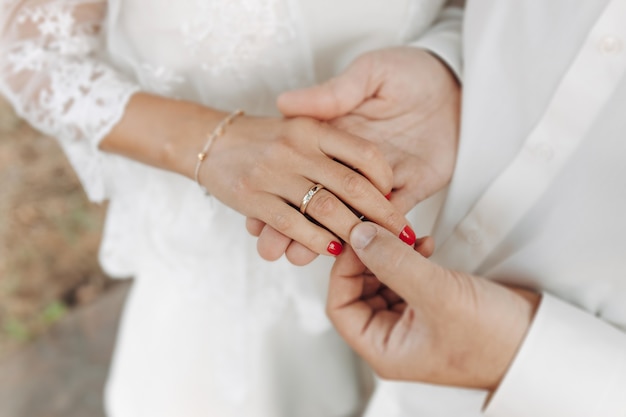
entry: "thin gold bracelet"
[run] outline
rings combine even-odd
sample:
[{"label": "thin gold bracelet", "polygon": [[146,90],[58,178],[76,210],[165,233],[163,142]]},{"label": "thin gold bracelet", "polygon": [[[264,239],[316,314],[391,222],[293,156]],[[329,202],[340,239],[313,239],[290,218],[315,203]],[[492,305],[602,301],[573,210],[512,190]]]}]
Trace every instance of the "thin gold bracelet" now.
[{"label": "thin gold bracelet", "polygon": [[194,177],[196,182],[204,193],[209,194],[207,190],[200,182],[199,175],[202,164],[207,157],[209,151],[214,141],[225,133],[226,127],[232,123],[236,118],[243,115],[244,113],[240,108],[231,113],[220,122],[209,135],[205,144],[201,151],[197,156],[198,159],[196,164]]}]

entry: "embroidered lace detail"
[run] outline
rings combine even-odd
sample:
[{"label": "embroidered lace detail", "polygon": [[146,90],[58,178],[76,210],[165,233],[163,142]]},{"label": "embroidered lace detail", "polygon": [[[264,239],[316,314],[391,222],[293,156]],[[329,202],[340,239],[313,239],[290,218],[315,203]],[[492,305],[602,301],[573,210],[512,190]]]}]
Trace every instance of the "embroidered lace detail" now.
[{"label": "embroidered lace detail", "polygon": [[184,83],[185,80],[183,76],[178,74],[173,70],[162,65],[154,65],[147,63],[143,63],[140,68],[140,73],[139,77],[142,85],[145,90],[159,94],[177,98],[175,92],[178,86]]},{"label": "embroidered lace detail", "polygon": [[198,12],[194,18],[183,23],[180,28],[185,44],[194,56],[198,57],[204,70],[216,74],[265,61],[268,49],[274,49],[277,44],[285,43],[295,38],[296,33],[290,13],[288,2],[284,0],[230,0],[212,1],[196,0]]},{"label": "embroidered lace detail", "polygon": [[41,131],[58,139],[72,162],[89,196],[94,200],[105,199],[105,188],[101,168],[101,155],[97,149],[98,143],[121,117],[125,106],[131,94],[137,90],[137,86],[126,79],[98,58],[100,50],[100,27],[105,9],[105,1],[51,1],[47,2],[4,0],[2,4],[3,13],[2,22],[3,31],[0,42],[0,90],[11,102],[20,115]]}]

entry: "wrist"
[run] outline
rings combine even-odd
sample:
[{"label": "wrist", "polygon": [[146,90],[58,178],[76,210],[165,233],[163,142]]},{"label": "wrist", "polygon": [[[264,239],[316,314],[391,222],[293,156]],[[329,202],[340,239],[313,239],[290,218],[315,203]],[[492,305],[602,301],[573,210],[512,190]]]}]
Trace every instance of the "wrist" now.
[{"label": "wrist", "polygon": [[195,103],[161,97],[144,93],[137,93],[130,100],[123,118],[100,143],[100,150],[118,154],[154,167],[177,173],[193,179],[198,154],[206,142],[207,136],[227,114]]},{"label": "wrist", "polygon": [[492,381],[486,388],[493,392],[499,386],[523,343],[533,320],[541,299],[541,295],[524,289],[504,286],[505,290],[512,296],[505,304],[506,308],[504,315],[506,319],[501,321],[502,326],[499,333],[502,337],[499,340],[498,347],[496,351],[499,357],[494,362],[498,364],[495,370]]},{"label": "wrist", "polygon": [[160,154],[159,158],[164,168],[170,171],[178,173],[190,179],[195,180],[195,172],[198,161],[198,156],[205,145],[210,134],[227,114],[208,109],[202,106],[192,104],[185,112],[184,117],[181,113],[181,119],[179,123],[172,125],[166,131],[166,136],[159,149]]},{"label": "wrist", "polygon": [[208,190],[203,184],[200,179],[200,171],[211,150],[213,143],[218,139],[225,134],[227,128],[236,118],[241,117],[244,113],[241,109],[237,109],[221,120],[218,124],[207,137],[204,145],[201,150],[197,155],[194,172],[194,180],[203,191],[208,194]]}]

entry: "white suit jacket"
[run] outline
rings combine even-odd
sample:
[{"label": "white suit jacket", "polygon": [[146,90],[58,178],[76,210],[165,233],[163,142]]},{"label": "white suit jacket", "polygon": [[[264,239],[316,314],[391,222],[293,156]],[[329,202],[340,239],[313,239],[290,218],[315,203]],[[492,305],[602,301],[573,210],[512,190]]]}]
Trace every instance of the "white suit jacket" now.
[{"label": "white suit jacket", "polygon": [[470,0],[466,6],[463,33],[463,109],[459,155],[456,170],[433,232],[437,246],[433,260],[449,267],[481,275],[505,283],[532,288],[545,294],[530,330],[498,390],[489,398],[485,392],[412,384],[382,383],[372,402],[368,416],[456,416],[529,417],[626,416],[626,0],[580,0],[520,1]]}]

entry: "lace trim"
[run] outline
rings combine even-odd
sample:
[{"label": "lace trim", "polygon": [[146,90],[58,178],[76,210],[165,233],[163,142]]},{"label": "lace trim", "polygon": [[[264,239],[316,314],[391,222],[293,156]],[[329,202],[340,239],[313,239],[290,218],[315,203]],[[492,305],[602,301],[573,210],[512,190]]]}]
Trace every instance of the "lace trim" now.
[{"label": "lace trim", "polygon": [[293,26],[288,3],[284,0],[241,0],[207,1],[197,0],[196,4],[198,12],[193,18],[181,24],[180,32],[190,52],[199,59],[202,69],[211,73],[218,74],[247,65],[266,61],[265,57],[269,48],[275,48],[277,44],[283,44],[295,38],[296,32]]},{"label": "lace trim", "polygon": [[[57,138],[66,151],[91,199],[99,202],[106,197],[103,175],[101,171],[101,155],[97,148],[100,141],[120,119],[131,94],[138,90],[138,86],[123,78],[120,74],[96,57],[100,47],[100,38],[99,34],[102,5],[92,2],[51,2],[42,5],[19,8],[2,39],[3,62],[0,68],[0,88],[12,103],[19,115],[43,132]],[[7,12],[19,2],[5,1],[2,8]],[[86,16],[85,20],[76,20],[77,15]]]}]

